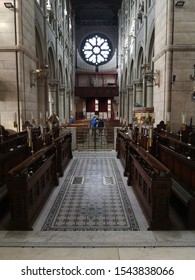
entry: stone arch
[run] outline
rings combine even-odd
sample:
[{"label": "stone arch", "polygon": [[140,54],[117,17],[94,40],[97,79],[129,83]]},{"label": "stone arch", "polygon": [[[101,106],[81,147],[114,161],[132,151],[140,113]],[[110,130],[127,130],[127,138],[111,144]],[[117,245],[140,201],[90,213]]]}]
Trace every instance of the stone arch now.
[{"label": "stone arch", "polygon": [[60,58],[58,61],[58,66],[59,70],[58,74],[58,78],[60,85],[63,85],[64,83],[64,78],[63,71],[62,62]]},{"label": "stone arch", "polygon": [[137,78],[141,80],[143,78],[142,67],[144,59],[144,53],[143,48],[141,45],[138,53],[137,66]]},{"label": "stone arch", "polygon": [[[45,57],[47,53],[45,53],[44,48],[44,42],[40,26],[36,22],[35,30],[35,34],[36,60],[36,69],[44,69],[45,61]],[[44,75],[39,79],[37,79],[37,98],[38,102],[37,103],[37,109],[39,113],[42,113],[47,111],[48,109],[48,99],[47,92],[45,89],[47,86],[47,82]]]},{"label": "stone arch", "polygon": [[37,69],[41,69],[42,68],[44,64],[44,60],[43,49],[44,49],[43,44],[43,39],[41,35],[41,33],[38,29],[36,25],[35,31],[36,45],[36,56],[37,60],[36,65]]},{"label": "stone arch", "polygon": [[131,60],[130,67],[129,83],[129,85],[132,85],[134,78],[134,60]]},{"label": "stone arch", "polygon": [[55,52],[54,49],[53,44],[50,44],[48,47],[48,58],[49,72],[49,76],[51,83],[56,77],[56,70],[55,55],[54,56]]},{"label": "stone arch", "polygon": [[150,65],[150,69],[154,69],[154,64],[152,60],[154,56],[154,48],[155,32],[155,28],[153,27],[149,37],[148,43],[147,54],[148,58],[148,62]]}]

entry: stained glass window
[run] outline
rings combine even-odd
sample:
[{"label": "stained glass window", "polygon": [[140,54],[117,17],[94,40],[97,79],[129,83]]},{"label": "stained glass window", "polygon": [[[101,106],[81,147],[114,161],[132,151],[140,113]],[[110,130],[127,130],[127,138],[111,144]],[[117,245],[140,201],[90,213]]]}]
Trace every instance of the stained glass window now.
[{"label": "stained glass window", "polygon": [[96,33],[97,34],[93,34],[86,36],[81,45],[80,53],[82,58],[89,64],[96,65],[101,65],[107,63],[112,58],[113,54],[113,49],[111,41],[104,34]]}]

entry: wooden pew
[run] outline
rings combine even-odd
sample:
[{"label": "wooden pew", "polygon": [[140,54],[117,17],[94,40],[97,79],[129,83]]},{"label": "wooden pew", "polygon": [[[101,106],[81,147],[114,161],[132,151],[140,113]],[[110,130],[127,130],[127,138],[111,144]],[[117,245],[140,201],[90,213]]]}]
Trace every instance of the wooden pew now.
[{"label": "wooden pew", "polygon": [[154,230],[165,230],[170,229],[169,204],[169,202],[171,191],[171,181],[170,172],[168,168],[167,168],[149,153],[145,151],[142,147],[138,146],[131,142],[130,143],[130,155],[129,159],[130,163],[129,168],[128,184],[132,186],[142,207],[144,211],[149,224],[149,229]]},{"label": "wooden pew", "polygon": [[128,135],[123,131],[119,129],[117,129],[116,147],[117,154],[117,158],[119,158],[123,166],[124,170],[124,176],[127,176],[129,171],[129,145],[130,139]]},{"label": "wooden pew", "polygon": [[17,165],[27,158],[29,155],[29,151],[27,143],[27,134],[23,132],[20,132],[22,133],[11,135],[13,136],[6,139],[8,140],[3,141],[0,145],[0,208],[4,201],[7,196],[7,184],[6,186],[7,180],[7,175],[10,169]]},{"label": "wooden pew", "polygon": [[72,157],[72,151],[71,147],[72,137],[70,132],[66,132],[54,140],[54,143],[56,147],[57,151],[57,171],[59,175],[59,176],[63,176],[65,169],[69,162]]},{"label": "wooden pew", "polygon": [[[172,147],[176,147],[172,144],[175,143],[173,139],[171,142],[171,148],[160,143],[158,143],[158,159],[168,167],[172,173],[172,177],[173,181],[172,188],[171,203],[179,213],[183,219],[186,225],[187,229],[195,229],[195,215],[194,217],[195,209],[195,162],[189,158],[186,154],[185,156]],[[191,148],[193,147],[188,147]]]},{"label": "wooden pew", "polygon": [[0,154],[10,151],[10,149],[14,149],[20,145],[22,145],[26,143],[27,141],[27,135],[26,131],[24,131],[17,134],[18,133],[16,133],[12,135],[9,137],[7,137],[7,139],[0,143]]},{"label": "wooden pew", "polygon": [[10,203],[11,219],[10,225],[10,229],[17,230],[28,230],[32,229],[32,225],[39,214],[49,195],[52,191],[54,187],[58,184],[57,172],[56,167],[56,149],[54,144],[53,144],[37,152],[18,165],[16,167],[9,171],[8,176],[7,184]]}]

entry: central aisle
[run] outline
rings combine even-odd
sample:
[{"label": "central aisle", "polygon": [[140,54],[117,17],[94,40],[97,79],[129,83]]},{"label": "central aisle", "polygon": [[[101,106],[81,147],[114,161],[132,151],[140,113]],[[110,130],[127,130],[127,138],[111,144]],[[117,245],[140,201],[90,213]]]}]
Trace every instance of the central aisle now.
[{"label": "central aisle", "polygon": [[[64,173],[64,176],[60,178],[60,183],[54,190],[36,222],[33,227],[33,231],[0,231],[0,247],[7,252],[5,247],[16,248],[21,247],[25,249],[32,248],[33,252],[43,252],[46,248],[54,250],[64,248],[63,253],[66,247],[79,253],[78,248],[95,248],[100,249],[107,248],[103,255],[110,254],[109,248],[128,248],[132,248],[183,247],[194,247],[195,232],[191,231],[148,231],[148,225],[131,187],[127,185],[127,178],[123,176],[123,168],[119,159],[116,159],[116,151],[80,152],[74,151],[73,157]],[[119,258],[115,254],[114,258]]]},{"label": "central aisle", "polygon": [[130,200],[133,197],[128,197],[126,188],[119,170],[115,154],[114,152],[88,152],[80,153],[75,153],[68,172],[65,177],[58,194],[52,206],[44,224],[41,230],[48,231],[65,231],[70,230],[79,231],[83,230],[100,231],[104,230],[129,231],[135,231],[139,230],[139,226],[132,208]]}]

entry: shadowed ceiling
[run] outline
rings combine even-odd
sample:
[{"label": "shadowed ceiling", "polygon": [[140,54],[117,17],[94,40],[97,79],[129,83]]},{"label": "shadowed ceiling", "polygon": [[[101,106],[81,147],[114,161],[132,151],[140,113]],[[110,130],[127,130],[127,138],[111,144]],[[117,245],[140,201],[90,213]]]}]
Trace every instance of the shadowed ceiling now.
[{"label": "shadowed ceiling", "polygon": [[72,0],[72,6],[74,10],[75,16],[75,20],[77,25],[96,26],[106,26],[104,25],[111,26],[117,26],[118,20],[118,10],[120,9],[122,0]]}]

